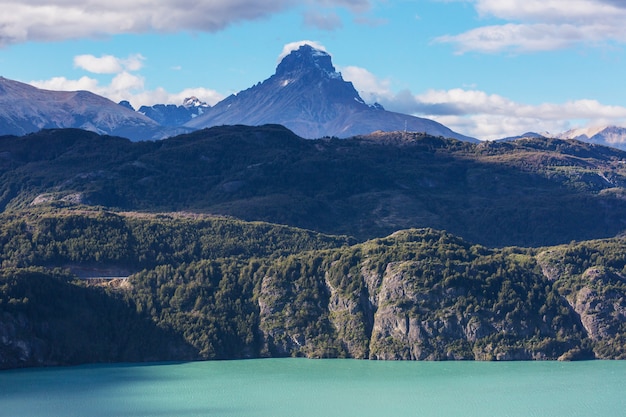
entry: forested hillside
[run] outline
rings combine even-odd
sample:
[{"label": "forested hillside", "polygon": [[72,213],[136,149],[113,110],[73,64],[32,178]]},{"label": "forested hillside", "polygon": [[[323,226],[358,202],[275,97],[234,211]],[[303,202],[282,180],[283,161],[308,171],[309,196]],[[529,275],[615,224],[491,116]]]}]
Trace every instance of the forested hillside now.
[{"label": "forested hillside", "polygon": [[507,143],[487,143],[475,144],[414,133],[377,134],[343,140],[335,139],[303,140],[281,126],[268,125],[259,127],[229,126],[214,128],[161,141],[133,143],[125,139],[102,136],[78,130],[50,130],[27,136],[0,138],[0,210],[9,211],[40,205],[73,207],[77,205],[98,206],[116,210],[161,212],[180,211],[223,215],[300,227],[325,233],[353,236],[361,240],[386,236],[400,229],[431,227],[450,232],[486,246],[538,246],[617,236],[626,227],[626,152],[574,141],[547,139],[528,139]]},{"label": "forested hillside", "polygon": [[467,359],[485,360],[626,358],[626,241],[621,237],[626,226],[626,152],[579,142],[541,138],[476,144],[412,133],[382,133],[348,139],[303,140],[279,125],[255,127],[224,126],[156,142],[136,142],[75,130],[49,130],[22,137],[0,137],[0,368],[94,362],[238,358],[288,356],[426,360]]},{"label": "forested hillside", "polygon": [[[265,223],[247,223],[240,220],[178,214],[148,214],[38,209],[3,215],[0,236],[3,257],[0,281],[0,367],[9,367],[117,361],[242,358],[276,356],[343,357],[382,359],[470,359],[485,360],[626,358],[626,241],[618,238],[531,249],[516,247],[491,249],[433,229],[414,229],[363,242]],[[127,271],[128,278],[102,279],[80,279],[75,275],[101,271]]]}]

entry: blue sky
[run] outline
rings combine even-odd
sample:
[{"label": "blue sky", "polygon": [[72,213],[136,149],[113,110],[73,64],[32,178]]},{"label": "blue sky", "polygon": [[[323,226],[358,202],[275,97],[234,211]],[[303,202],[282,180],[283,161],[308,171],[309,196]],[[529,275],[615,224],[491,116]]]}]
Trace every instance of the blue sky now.
[{"label": "blue sky", "polygon": [[386,109],[434,119],[461,133],[487,140],[532,131],[558,133],[572,128],[609,124],[626,126],[626,0],[269,0],[263,2],[233,0],[0,0],[0,76],[55,90],[89,90],[117,101],[127,99],[135,106],[160,103],[182,104],[183,98],[194,95],[212,104],[271,76],[286,45],[308,39],[331,54],[333,62],[346,80],[352,81],[366,101],[379,101]]}]

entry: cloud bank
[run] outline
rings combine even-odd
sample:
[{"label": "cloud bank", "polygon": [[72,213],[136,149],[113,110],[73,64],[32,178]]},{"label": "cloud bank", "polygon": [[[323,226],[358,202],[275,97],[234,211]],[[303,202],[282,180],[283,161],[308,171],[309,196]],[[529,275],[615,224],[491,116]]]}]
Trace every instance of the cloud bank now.
[{"label": "cloud bank", "polygon": [[0,0],[0,32],[0,46],[31,41],[55,41],[133,33],[193,31],[202,32],[217,32],[234,23],[265,18],[275,13],[298,7],[303,8],[306,23],[319,28],[333,30],[341,25],[333,9],[342,8],[358,14],[365,12],[371,7],[370,0],[266,0],[261,2],[250,0],[160,0],[156,2],[151,0]]},{"label": "cloud bank", "polygon": [[143,105],[166,104],[182,104],[185,98],[194,96],[213,106],[225,97],[217,91],[202,87],[188,88],[179,92],[171,93],[160,87],[154,90],[145,90],[145,78],[138,73],[143,66],[144,57],[138,53],[124,58],[107,55],[99,57],[91,55],[81,55],[74,57],[74,66],[93,74],[107,74],[112,77],[107,84],[102,84],[95,78],[88,76],[84,76],[78,79],[68,79],[64,77],[55,77],[48,80],[36,80],[28,83],[42,89],[61,91],[71,91],[86,90],[108,98],[115,102],[127,100],[137,109]]},{"label": "cloud bank", "polygon": [[487,53],[497,53],[502,52],[523,53],[537,51],[547,51],[583,45],[592,45],[616,43],[626,43],[626,2],[620,0],[467,0],[472,3],[480,17],[500,19],[508,23],[478,27],[463,33],[438,37],[435,42],[453,44],[459,54],[473,51]]},{"label": "cloud bank", "polygon": [[[472,88],[457,88],[446,90],[432,90],[416,93],[406,90],[397,92],[393,90],[392,81],[388,79],[381,79],[366,69],[356,66],[339,67],[345,80],[352,82],[363,99],[369,103],[379,102],[388,110],[436,120],[458,132],[481,139],[489,140],[518,135],[529,131],[557,134],[573,128],[592,125],[626,125],[626,107],[605,104],[593,99],[572,100],[562,103],[552,103],[530,104],[517,102],[497,94],[492,94]],[[75,80],[60,77],[29,82],[39,88],[70,91],[87,90],[106,97],[116,102],[127,99],[136,109],[142,105],[165,104],[181,104],[186,97],[195,96],[213,106],[225,97],[222,93],[204,87],[189,88],[179,92],[169,92],[162,88],[146,91],[144,79],[140,72],[146,59],[138,53],[127,57],[82,55],[74,57],[74,66],[93,74],[105,74],[111,77],[107,83],[101,84],[96,78],[85,76]],[[303,44],[309,44],[320,50],[327,51],[323,44],[315,41],[304,40],[285,44],[278,60]]]},{"label": "cloud bank", "polygon": [[573,128],[591,125],[626,125],[626,107],[603,104],[596,100],[586,99],[574,100],[561,103],[544,103],[536,105],[516,102],[500,95],[473,89],[430,90],[416,94],[406,90],[398,92],[392,91],[390,80],[381,80],[365,69],[357,67],[345,67],[341,69],[344,79],[351,81],[363,99],[370,103],[378,102],[388,110],[433,119],[460,133],[485,140],[490,140],[519,135],[530,131],[557,134]]},{"label": "cloud bank", "polygon": [[105,55],[101,57],[96,57],[92,55],[79,55],[74,58],[74,66],[85,70],[92,73],[101,74],[113,74],[120,73],[127,70],[130,71],[137,71],[141,69],[145,58],[139,54],[135,54],[123,59],[110,55]]}]

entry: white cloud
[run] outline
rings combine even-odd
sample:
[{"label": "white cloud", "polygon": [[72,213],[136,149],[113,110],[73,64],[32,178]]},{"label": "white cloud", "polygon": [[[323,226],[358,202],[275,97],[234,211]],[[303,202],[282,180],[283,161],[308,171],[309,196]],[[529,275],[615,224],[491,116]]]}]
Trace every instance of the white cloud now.
[{"label": "white cloud", "polygon": [[151,106],[157,104],[171,104],[182,105],[185,99],[194,96],[210,105],[214,105],[223,99],[223,95],[214,90],[200,87],[196,88],[188,88],[176,93],[167,92],[162,88],[158,88],[150,91],[146,90],[138,92],[116,101],[120,101],[124,99],[128,100],[137,109],[143,105]]},{"label": "white cloud", "polygon": [[110,55],[104,55],[100,57],[96,57],[92,55],[79,55],[74,58],[74,66],[96,74],[114,74],[122,72],[125,70],[132,71],[137,71],[141,69],[145,58],[139,54],[135,54],[123,59]]},{"label": "white cloud", "polygon": [[609,42],[626,43],[626,4],[616,0],[471,0],[480,16],[502,19],[510,23],[479,27],[463,33],[438,37],[435,42],[455,44],[458,53],[473,51],[492,53],[507,51],[518,53],[537,51],[555,50],[580,44],[593,45]]},{"label": "white cloud", "polygon": [[84,76],[77,80],[71,80],[64,77],[54,77],[48,80],[31,81],[29,84],[41,89],[57,91],[78,91],[82,90],[94,92],[99,88],[98,80]]},{"label": "white cloud", "polygon": [[123,69],[118,58],[108,55],[98,58],[92,55],[81,55],[74,57],[74,67],[81,68],[89,72],[99,74],[112,74],[121,72]]},{"label": "white cloud", "polygon": [[495,53],[505,50],[517,53],[522,52],[554,50],[570,46],[585,39],[589,39],[589,33],[583,33],[580,28],[572,25],[558,25],[536,24],[532,25],[512,24],[480,27],[454,36],[447,35],[437,38],[436,42],[447,43],[452,43],[456,45],[457,53],[463,53],[471,51],[490,53]]},{"label": "white cloud", "polygon": [[137,71],[143,68],[143,61],[146,59],[140,54],[133,54],[135,55],[130,55],[128,58],[121,60],[121,62],[125,69],[129,71]]},{"label": "white cloud", "polygon": [[549,23],[576,23],[587,24],[591,22],[606,21],[606,20],[615,21],[619,20],[619,16],[625,9],[623,1],[620,8],[617,1],[593,0],[473,0],[477,11],[484,16],[492,16],[508,20],[531,21]]},{"label": "white cloud", "polygon": [[121,95],[127,94],[127,92],[140,91],[144,89],[144,84],[145,80],[142,76],[136,75],[125,71],[118,74],[113,78],[111,82],[107,88],[107,94],[112,95],[118,97]]},{"label": "white cloud", "polygon": [[101,85],[98,80],[86,76],[76,80],[68,79],[64,77],[57,77],[47,80],[32,81],[28,83],[39,88],[57,91],[73,91],[86,90],[105,97],[115,102],[127,100],[137,109],[142,105],[167,104],[181,105],[185,98],[194,96],[212,106],[225,97],[217,91],[201,87],[185,89],[179,92],[169,92],[160,87],[153,90],[145,90],[143,77],[123,72],[114,77],[107,85]]},{"label": "white cloud", "polygon": [[327,52],[326,48],[320,43],[316,41],[306,40],[300,40],[302,41],[297,41],[289,43],[284,46],[282,51],[278,58],[278,63],[291,52],[298,49],[301,45],[309,45],[316,49]]},{"label": "white cloud", "polygon": [[64,77],[55,77],[48,80],[31,81],[30,84],[43,89],[59,91],[72,91],[85,90],[106,97],[115,102],[127,100],[137,109],[143,105],[166,104],[182,104],[185,98],[195,96],[211,105],[215,104],[222,99],[223,95],[214,90],[203,88],[189,88],[176,93],[167,92],[161,87],[154,90],[145,90],[145,78],[139,74],[133,73],[141,69],[145,58],[139,54],[135,54],[124,59],[113,56],[107,55],[98,58],[92,55],[79,55],[74,58],[74,66],[95,74],[108,74],[112,76],[104,85],[97,79],[86,76],[76,80],[68,79]]},{"label": "white cloud", "polygon": [[380,80],[374,74],[363,68],[355,66],[347,66],[340,68],[343,78],[347,81],[351,81],[363,99],[367,102],[371,103],[385,101],[395,96],[391,90],[391,81],[386,79]]},{"label": "white cloud", "polygon": [[[544,103],[537,105],[519,103],[498,95],[475,90],[452,89],[445,91],[430,91],[414,96],[414,105],[418,115],[436,120],[459,132],[482,139],[494,139],[510,136],[515,136],[530,131],[559,133],[576,125],[591,125],[608,124],[623,125],[626,121],[626,107],[606,105],[594,100],[583,99],[559,103]],[[385,103],[388,107],[392,107],[394,103]]]},{"label": "white cloud", "polygon": [[481,139],[490,140],[519,135],[529,131],[559,133],[574,127],[593,125],[626,125],[626,107],[608,105],[589,99],[574,100],[563,103],[545,103],[534,105],[517,102],[497,94],[491,94],[474,88],[470,89],[458,88],[447,90],[429,90],[416,95],[407,90],[393,92],[390,80],[379,80],[376,76],[365,69],[357,67],[343,67],[342,72],[344,79],[351,81],[363,99],[368,103],[379,102],[388,110],[404,113],[435,120],[460,133]]},{"label": "white cloud", "polygon": [[236,22],[260,19],[291,8],[303,7],[305,11],[315,9],[344,8],[353,13],[361,13],[370,9],[371,0],[267,0],[262,2],[250,0],[201,0],[197,1],[163,0],[157,2],[150,0],[80,0],[0,0],[0,10],[11,12],[0,13],[0,45],[33,41],[52,41],[104,36],[127,33],[166,32],[187,31],[216,32]]}]

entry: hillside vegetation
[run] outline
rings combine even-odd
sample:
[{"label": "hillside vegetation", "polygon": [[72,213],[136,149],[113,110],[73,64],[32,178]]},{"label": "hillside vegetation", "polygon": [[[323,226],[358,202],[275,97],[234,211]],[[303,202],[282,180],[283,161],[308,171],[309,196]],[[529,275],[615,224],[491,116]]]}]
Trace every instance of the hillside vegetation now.
[{"label": "hillside vegetation", "polygon": [[[490,249],[435,229],[411,229],[361,243],[288,227],[201,216],[32,209],[28,211],[3,215],[0,237],[4,259],[0,277],[0,368],[93,362],[192,359],[217,359],[288,356],[431,360],[464,359],[488,360],[626,358],[626,242],[620,238],[533,249],[517,248]],[[126,279],[78,279],[76,274],[109,271],[129,273]]]},{"label": "hillside vegetation", "polygon": [[303,140],[279,125],[255,127],[235,126],[214,128],[157,142],[136,142],[75,130],[49,130],[22,137],[0,136],[0,368],[120,361],[219,359],[293,356],[425,360],[471,359],[482,360],[626,358],[626,240],[621,237],[626,226],[626,152],[574,141],[539,139],[474,144],[413,133],[381,133],[349,139]]},{"label": "hillside vegetation", "polygon": [[469,143],[411,133],[379,134],[344,140],[333,139],[303,140],[279,125],[257,127],[235,126],[217,127],[161,141],[133,143],[125,139],[102,136],[78,130],[50,130],[27,136],[0,138],[0,210],[17,210],[37,205],[72,206],[79,205],[98,206],[116,210],[161,212],[184,211],[231,216],[250,221],[261,221],[300,227],[325,233],[354,236],[362,241],[388,235],[400,229],[431,227],[450,232],[486,246],[544,246],[619,235],[626,227],[625,152],[580,142],[549,139],[533,139],[504,143]]}]

